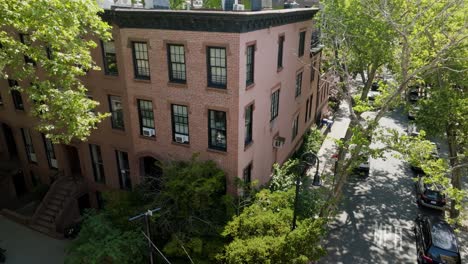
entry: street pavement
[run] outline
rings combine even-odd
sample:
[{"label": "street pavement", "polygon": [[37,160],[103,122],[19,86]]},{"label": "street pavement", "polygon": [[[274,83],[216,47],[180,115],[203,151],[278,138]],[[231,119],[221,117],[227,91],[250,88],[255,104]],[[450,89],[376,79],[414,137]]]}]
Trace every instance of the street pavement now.
[{"label": "street pavement", "polygon": [[59,240],[51,238],[12,221],[0,215],[0,247],[7,250],[6,255],[6,264],[31,264],[40,263],[55,264],[63,264],[65,257],[65,248],[70,242],[66,240]]},{"label": "street pavement", "polygon": [[[370,176],[366,178],[351,176],[344,189],[342,202],[335,220],[331,223],[328,238],[325,242],[328,253],[319,263],[345,264],[386,263],[416,263],[416,250],[413,229],[413,221],[419,213],[436,218],[440,218],[444,216],[434,210],[418,208],[414,191],[413,173],[405,162],[394,157],[391,153],[387,153],[384,158],[370,159]],[[403,134],[407,124],[406,114],[400,109],[388,113],[379,123],[381,127],[397,129]],[[467,233],[462,233],[458,235],[461,244],[466,245]],[[461,245],[463,262],[466,263],[467,256],[466,247]]]}]

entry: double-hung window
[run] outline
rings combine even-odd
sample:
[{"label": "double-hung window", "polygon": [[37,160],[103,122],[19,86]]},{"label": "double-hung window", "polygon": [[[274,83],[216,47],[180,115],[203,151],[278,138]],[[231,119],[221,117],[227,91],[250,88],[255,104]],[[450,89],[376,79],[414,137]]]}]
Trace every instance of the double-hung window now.
[{"label": "double-hung window", "polygon": [[169,79],[171,82],[184,83],[186,82],[186,73],[185,54],[185,50],[183,45],[168,44],[167,47],[168,64],[169,74]]},{"label": "double-hung window", "polygon": [[153,106],[152,101],[144,100],[140,100],[139,98],[138,103],[138,107],[140,126],[140,134],[146,137],[155,137],[155,124],[154,119]]},{"label": "double-hung window", "polygon": [[208,131],[209,129],[209,148],[225,151],[227,150],[227,131],[226,116],[226,112],[213,110],[209,110]]},{"label": "double-hung window", "polygon": [[[15,109],[20,110],[24,110],[24,106],[21,94],[18,90],[14,89],[10,89],[10,91]],[[10,88],[13,88],[18,86],[18,82],[15,80],[8,79],[8,81]]]},{"label": "double-hung window", "polygon": [[295,97],[297,97],[301,94],[302,84],[302,77],[303,73],[302,72],[298,74],[297,73],[296,78],[295,93]]},{"label": "double-hung window", "polygon": [[149,62],[148,47],[146,42],[132,42],[133,53],[134,71],[135,79],[144,79],[149,80],[150,78],[150,69]]},{"label": "double-hung window", "polygon": [[187,106],[172,104],[171,110],[172,116],[172,125],[173,137],[173,141],[178,143],[189,144],[189,133],[188,112],[188,108]]},{"label": "double-hung window", "polygon": [[277,68],[278,70],[282,68],[283,68],[283,50],[284,46],[285,36],[280,36],[278,40],[278,47],[277,64]]},{"label": "double-hung window", "polygon": [[101,153],[101,149],[99,145],[89,144],[91,159],[94,177],[95,181],[99,183],[105,183],[104,167]]},{"label": "double-hung window", "polygon": [[58,167],[56,156],[54,149],[54,147],[52,142],[50,139],[46,138],[44,134],[42,134],[42,138],[44,143],[44,146],[48,162],[50,168],[57,169]]},{"label": "double-hung window", "polygon": [[131,180],[130,175],[130,169],[129,164],[128,153],[126,152],[116,150],[115,152],[116,154],[116,158],[117,162],[120,188],[124,190],[128,190],[132,188]]},{"label": "double-hung window", "polygon": [[102,41],[101,40],[103,57],[104,73],[107,75],[118,75],[117,59],[116,56],[115,44],[113,40],[109,41],[106,42]]},{"label": "double-hung window", "polygon": [[[309,97],[306,102],[306,109],[304,117],[305,116],[304,122],[306,123],[308,120],[309,104],[310,100]],[[311,105],[310,106],[311,108]]]},{"label": "double-hung window", "polygon": [[[19,34],[20,36],[20,40],[22,44],[29,46],[31,46],[32,42],[31,43],[30,35],[26,34]],[[26,63],[30,63],[31,64],[34,66],[36,65],[35,61],[33,59],[26,55],[24,55],[24,59]]]},{"label": "double-hung window", "polygon": [[36,152],[35,151],[30,134],[30,133],[29,129],[25,128],[21,128],[21,129],[23,140],[25,147],[26,153],[29,161],[35,163],[37,162]]},{"label": "double-hung window", "polygon": [[294,118],[293,122],[292,131],[292,140],[294,140],[298,133],[299,119],[299,114]]},{"label": "double-hung window", "polygon": [[271,94],[271,104],[270,113],[271,113],[270,117],[270,121],[273,121],[278,116],[279,110],[279,99],[280,91],[279,89],[277,90]]},{"label": "double-hung window", "polygon": [[112,128],[116,129],[123,130],[125,129],[124,124],[123,110],[121,98],[120,96],[114,96],[110,95],[108,96],[111,115],[111,120]]},{"label": "double-hung window", "polygon": [[306,31],[302,31],[301,33],[300,31],[299,38],[299,43],[298,52],[298,56],[301,57],[304,55],[305,43],[305,39]]},{"label": "double-hung window", "polygon": [[253,123],[253,108],[254,110],[253,104],[250,104],[245,110],[245,146],[249,145],[252,141],[252,131]]},{"label": "double-hung window", "polygon": [[311,117],[312,111],[313,99],[313,95],[310,95],[309,100],[310,101],[308,115],[308,119],[312,118]]},{"label": "double-hung window", "polygon": [[255,52],[255,45],[249,45],[251,46],[247,46],[246,55],[246,86],[250,86],[249,85],[254,83],[254,72]]},{"label": "double-hung window", "polygon": [[243,174],[243,181],[247,189],[249,189],[252,179],[251,180],[252,172],[252,163],[250,163],[245,169],[244,167]]},{"label": "double-hung window", "polygon": [[226,48],[222,47],[207,47],[208,82],[208,86],[217,88],[221,88],[225,89],[227,82],[227,71],[226,52]]}]

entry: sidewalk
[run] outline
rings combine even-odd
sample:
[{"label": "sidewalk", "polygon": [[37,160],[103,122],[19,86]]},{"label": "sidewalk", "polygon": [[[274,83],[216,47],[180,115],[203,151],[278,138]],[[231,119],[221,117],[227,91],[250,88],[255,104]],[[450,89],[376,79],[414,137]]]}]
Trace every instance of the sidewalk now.
[{"label": "sidewalk", "polygon": [[6,264],[13,264],[36,263],[42,263],[55,264],[64,263],[65,255],[65,248],[71,242],[66,240],[57,240],[46,236],[14,222],[0,215],[0,247],[6,249]]},{"label": "sidewalk", "polygon": [[[337,146],[335,140],[339,139],[344,137],[348,128],[350,123],[349,112],[349,107],[347,101],[341,101],[339,110],[335,114],[334,122],[321,147],[318,153],[318,156],[320,161],[319,176],[329,175],[333,175],[333,170],[335,159],[331,156],[337,153]],[[312,168],[309,172],[309,176],[313,177],[315,170]]]}]

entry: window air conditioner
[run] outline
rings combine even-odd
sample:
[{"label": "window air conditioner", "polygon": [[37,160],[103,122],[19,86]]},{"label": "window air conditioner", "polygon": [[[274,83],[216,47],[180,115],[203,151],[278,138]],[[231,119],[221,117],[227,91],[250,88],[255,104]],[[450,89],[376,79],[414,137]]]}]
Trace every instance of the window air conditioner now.
[{"label": "window air conditioner", "polygon": [[239,11],[243,11],[244,9],[244,5],[242,4],[234,4],[233,6],[233,10],[236,11],[236,10]]},{"label": "window air conditioner", "polygon": [[155,129],[149,128],[143,128],[143,136],[150,137],[156,136],[155,135]]},{"label": "window air conditioner", "polygon": [[50,162],[51,167],[56,168],[58,168],[57,160],[56,159],[52,159],[51,157]]},{"label": "window air conditioner", "polygon": [[175,136],[175,141],[178,143],[188,143],[189,141],[189,137],[185,135],[177,134]]},{"label": "window air conditioner", "polygon": [[278,149],[283,147],[283,146],[285,142],[285,138],[284,137],[280,137],[278,136],[273,139],[273,147]]},{"label": "window air conditioner", "polygon": [[37,162],[36,154],[34,153],[30,153],[30,157],[31,161],[36,162]]}]

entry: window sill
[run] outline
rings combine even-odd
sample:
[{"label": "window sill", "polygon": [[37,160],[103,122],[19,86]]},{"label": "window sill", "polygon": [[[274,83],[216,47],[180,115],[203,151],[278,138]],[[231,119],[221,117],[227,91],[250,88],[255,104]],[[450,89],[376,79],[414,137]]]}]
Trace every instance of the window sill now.
[{"label": "window sill", "polygon": [[226,93],[227,95],[228,91],[226,88],[207,87],[206,86],[206,91],[210,91],[222,93]]},{"label": "window sill", "polygon": [[151,80],[149,79],[143,79],[135,78],[133,79],[135,82],[146,83],[151,83]]},{"label": "window sill", "polygon": [[171,140],[171,144],[174,145],[183,147],[188,148],[190,148],[190,144],[180,143],[172,141]]},{"label": "window sill", "polygon": [[244,145],[244,151],[246,151],[253,145],[254,141],[253,140],[251,141],[246,145]]},{"label": "window sill", "polygon": [[209,148],[207,148],[207,152],[217,153],[218,154],[227,155],[227,151],[220,150]]},{"label": "window sill", "polygon": [[114,80],[119,78],[119,77],[118,73],[117,75],[109,74],[103,74],[103,78],[106,79],[110,79]]},{"label": "window sill", "polygon": [[20,109],[14,108],[14,110],[16,113],[20,113],[24,114],[25,112],[25,110],[24,109]]},{"label": "window sill", "polygon": [[168,87],[181,88],[188,88],[187,84],[186,83],[182,83],[174,82],[169,81],[167,84]]},{"label": "window sill", "polygon": [[111,129],[112,133],[114,133],[120,135],[126,135],[126,131],[121,129],[113,128]]},{"label": "window sill", "polygon": [[139,138],[143,139],[156,141],[156,136],[152,137],[150,137],[144,136],[140,134],[139,137]]},{"label": "window sill", "polygon": [[285,67],[281,67],[277,68],[277,73],[281,72],[284,68]]},{"label": "window sill", "polygon": [[249,90],[254,88],[255,87],[255,83],[250,83],[252,84],[248,84],[245,89],[245,90]]}]

